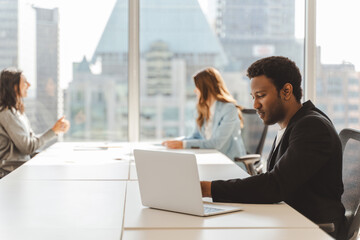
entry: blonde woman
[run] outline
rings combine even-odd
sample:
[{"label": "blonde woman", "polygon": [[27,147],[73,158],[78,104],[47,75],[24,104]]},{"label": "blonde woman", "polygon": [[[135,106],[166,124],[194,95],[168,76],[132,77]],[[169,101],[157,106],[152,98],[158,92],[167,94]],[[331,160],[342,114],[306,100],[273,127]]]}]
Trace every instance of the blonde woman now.
[{"label": "blonde woman", "polygon": [[170,149],[194,148],[216,149],[228,156],[232,161],[234,158],[247,154],[241,136],[241,129],[243,125],[243,119],[241,113],[241,108],[236,102],[227,89],[223,80],[219,72],[213,68],[206,68],[198,73],[193,77],[195,84],[195,92],[198,98],[197,108],[198,116],[196,120],[196,128],[194,132],[191,136],[180,141],[178,140],[169,140],[162,143]]}]

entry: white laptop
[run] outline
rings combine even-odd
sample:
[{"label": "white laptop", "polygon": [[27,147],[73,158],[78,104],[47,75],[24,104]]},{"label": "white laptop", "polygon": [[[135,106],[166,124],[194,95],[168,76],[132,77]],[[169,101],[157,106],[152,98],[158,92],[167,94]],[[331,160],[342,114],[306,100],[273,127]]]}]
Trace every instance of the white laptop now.
[{"label": "white laptop", "polygon": [[200,182],[195,154],[174,152],[158,151],[134,149],[134,154],[142,204],[149,207],[159,209],[183,213],[200,216],[207,216],[242,210],[240,206],[234,206],[223,204],[203,203]]}]

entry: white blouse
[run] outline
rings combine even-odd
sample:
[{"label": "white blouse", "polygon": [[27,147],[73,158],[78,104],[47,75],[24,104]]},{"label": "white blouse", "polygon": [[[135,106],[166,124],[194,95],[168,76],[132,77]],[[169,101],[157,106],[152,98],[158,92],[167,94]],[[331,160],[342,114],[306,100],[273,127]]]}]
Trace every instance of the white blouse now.
[{"label": "white blouse", "polygon": [[204,127],[204,131],[205,139],[207,139],[207,140],[211,138],[212,134],[213,121],[216,102],[215,100],[214,102],[210,108],[209,111],[210,109],[210,114],[209,118],[205,123]]},{"label": "white blouse", "polygon": [[274,150],[274,152],[280,142],[286,129],[286,127],[282,129],[279,129],[277,133],[275,146]]}]

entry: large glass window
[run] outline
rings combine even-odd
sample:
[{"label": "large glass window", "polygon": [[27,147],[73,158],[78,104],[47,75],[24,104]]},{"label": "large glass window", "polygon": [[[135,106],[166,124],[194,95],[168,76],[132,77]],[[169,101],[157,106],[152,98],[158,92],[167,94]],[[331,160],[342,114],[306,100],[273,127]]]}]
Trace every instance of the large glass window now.
[{"label": "large glass window", "polygon": [[[272,55],[282,55],[293,59],[303,72],[304,60],[304,0],[281,0],[277,1],[261,0],[254,1],[236,0],[140,0],[140,140],[157,140],[190,134],[195,127],[196,105],[192,75],[205,67],[212,66],[220,70],[229,89],[240,105],[252,109],[249,82],[246,76],[246,69],[251,63],[260,58]],[[70,132],[65,135],[65,140],[127,140],[128,132],[128,0],[89,1],[77,0],[70,1],[54,0],[0,0],[0,67],[17,66],[22,68],[33,86],[26,101],[26,111],[36,132],[40,132],[50,127],[59,116],[65,114],[72,124]],[[270,128],[265,151],[269,151],[277,126]],[[340,91],[336,83],[338,76],[334,76],[332,91]],[[358,78],[353,76],[349,81],[353,87]],[[354,95],[357,89],[352,89],[348,95]],[[342,111],[337,107],[333,107],[337,112]]]},{"label": "large glass window", "polygon": [[[32,85],[29,90],[29,97],[25,99],[26,112],[30,120],[34,131],[39,133],[53,126],[57,118],[64,115],[71,121],[71,127],[68,133],[64,135],[65,140],[91,141],[104,140],[112,141],[127,140],[128,132],[127,128],[128,102],[127,98],[128,88],[127,72],[128,34],[128,1],[117,0],[93,1],[74,0],[70,1],[57,0],[53,1],[39,0],[0,0],[0,37],[5,37],[7,41],[0,40],[0,56],[7,54],[5,49],[14,49],[5,62],[0,62],[0,67],[16,66],[22,69]],[[19,49],[8,47],[19,41]],[[18,64],[14,56],[19,56]],[[19,32],[18,40],[15,33]],[[19,18],[19,24],[14,20]]]},{"label": "large glass window", "polygon": [[360,35],[356,30],[360,21],[360,17],[358,13],[360,6],[360,2],[356,0],[345,0],[340,2],[335,0],[317,0],[317,47],[318,45],[317,68],[316,103],[323,111],[329,115],[338,131],[346,127],[360,128],[360,114],[359,110],[360,98],[360,56],[357,50],[359,49]]},{"label": "large glass window", "polygon": [[[196,109],[196,101],[192,76],[198,71],[209,66],[219,69],[229,89],[240,105],[252,109],[249,80],[246,76],[246,71],[249,65],[258,59],[273,55],[280,55],[288,57],[296,62],[303,73],[304,65],[304,14],[305,2],[301,0],[287,0],[273,1],[263,0],[253,1],[231,0],[174,0],[170,1],[154,0],[140,0],[140,49],[141,53],[140,88],[141,115],[140,124],[140,140],[157,140],[170,137],[177,133],[179,136],[189,135],[195,127]],[[278,126],[270,128],[265,148],[265,154],[269,151]],[[155,109],[150,118],[146,111],[150,108]]]}]

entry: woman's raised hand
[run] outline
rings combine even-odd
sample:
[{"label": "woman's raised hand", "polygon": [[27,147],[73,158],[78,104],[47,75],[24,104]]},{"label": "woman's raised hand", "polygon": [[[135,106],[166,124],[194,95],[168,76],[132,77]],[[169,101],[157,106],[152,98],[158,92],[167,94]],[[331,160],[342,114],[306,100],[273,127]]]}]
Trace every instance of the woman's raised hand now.
[{"label": "woman's raised hand", "polygon": [[64,118],[66,117],[64,116],[62,117],[58,120],[57,121],[52,128],[53,131],[57,134],[61,133],[65,133],[69,130],[70,126],[70,122]]}]

